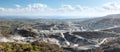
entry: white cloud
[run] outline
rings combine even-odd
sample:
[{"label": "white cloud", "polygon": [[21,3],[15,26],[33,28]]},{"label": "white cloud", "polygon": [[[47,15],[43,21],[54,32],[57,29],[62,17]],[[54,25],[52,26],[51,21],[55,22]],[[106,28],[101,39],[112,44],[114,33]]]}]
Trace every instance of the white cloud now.
[{"label": "white cloud", "polygon": [[120,9],[120,4],[112,2],[111,2],[104,4],[103,8],[109,10],[116,10]]},{"label": "white cloud", "polygon": [[63,6],[59,9],[66,11],[71,11],[75,10],[74,7],[73,7],[70,5],[61,5]]},{"label": "white cloud", "polygon": [[18,8],[22,7],[20,5],[16,4],[14,5]]},{"label": "white cloud", "polygon": [[4,11],[5,9],[1,7],[0,6],[0,11]]},{"label": "white cloud", "polygon": [[37,3],[35,4],[29,4],[28,7],[34,9],[32,8],[37,9],[46,8],[47,6],[48,5]]},{"label": "white cloud", "polygon": [[38,3],[32,4],[27,5],[26,7],[21,7],[23,6],[16,4],[16,6],[15,4],[16,8],[8,8],[0,7],[0,14],[3,15],[28,15],[43,16],[41,15],[45,16],[43,15],[55,16],[53,15],[58,16],[88,16],[86,17],[91,16],[89,17],[94,16],[102,16],[110,14],[115,14],[120,13],[119,10],[120,12],[120,3],[114,2],[108,2],[110,3],[106,3],[100,6],[92,7],[83,6],[79,5],[63,5],[58,8],[54,9],[56,8],[51,8],[45,4]]}]

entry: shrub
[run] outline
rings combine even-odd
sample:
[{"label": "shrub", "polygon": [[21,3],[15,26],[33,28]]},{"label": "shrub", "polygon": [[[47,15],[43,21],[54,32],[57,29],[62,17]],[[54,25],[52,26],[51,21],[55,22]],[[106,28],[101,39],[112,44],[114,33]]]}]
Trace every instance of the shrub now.
[{"label": "shrub", "polygon": [[29,44],[24,44],[20,43],[22,44],[13,42],[11,43],[0,43],[0,52],[65,52],[65,49],[64,51],[61,47],[60,49],[57,45],[52,44],[48,44],[44,42],[41,42],[37,41]]}]

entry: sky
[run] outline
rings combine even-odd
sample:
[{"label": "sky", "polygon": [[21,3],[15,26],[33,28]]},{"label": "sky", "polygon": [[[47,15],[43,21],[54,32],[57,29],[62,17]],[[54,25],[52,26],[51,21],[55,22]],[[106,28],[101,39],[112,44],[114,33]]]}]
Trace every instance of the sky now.
[{"label": "sky", "polygon": [[0,0],[0,15],[3,16],[9,15],[16,16],[74,16],[89,17],[95,17],[108,15],[113,14],[119,14],[120,12],[120,0]]}]

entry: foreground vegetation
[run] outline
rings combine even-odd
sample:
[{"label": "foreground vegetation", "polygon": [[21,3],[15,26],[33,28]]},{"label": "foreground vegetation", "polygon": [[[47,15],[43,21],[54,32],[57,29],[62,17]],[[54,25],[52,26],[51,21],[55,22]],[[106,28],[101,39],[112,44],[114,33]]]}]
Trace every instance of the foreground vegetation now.
[{"label": "foreground vegetation", "polygon": [[58,46],[53,44],[48,44],[44,42],[41,42],[37,41],[29,44],[15,43],[14,42],[12,43],[0,43],[0,52],[65,52],[65,50],[64,50]]}]

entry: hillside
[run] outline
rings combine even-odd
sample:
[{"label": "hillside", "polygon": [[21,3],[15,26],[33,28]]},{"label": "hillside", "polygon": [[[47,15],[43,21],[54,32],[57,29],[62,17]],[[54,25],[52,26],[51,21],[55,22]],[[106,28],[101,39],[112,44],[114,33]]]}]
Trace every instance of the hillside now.
[{"label": "hillside", "polygon": [[102,17],[98,17],[93,19],[87,20],[79,23],[81,27],[82,27],[87,30],[97,30],[109,28],[109,27],[120,26],[120,22],[119,24],[120,20],[120,14],[113,14],[115,15],[110,15]]}]

